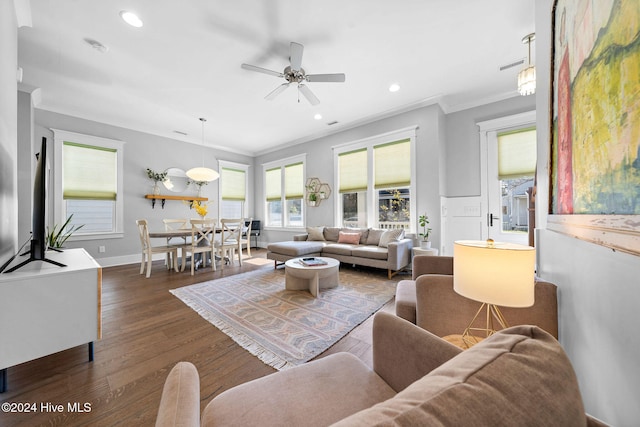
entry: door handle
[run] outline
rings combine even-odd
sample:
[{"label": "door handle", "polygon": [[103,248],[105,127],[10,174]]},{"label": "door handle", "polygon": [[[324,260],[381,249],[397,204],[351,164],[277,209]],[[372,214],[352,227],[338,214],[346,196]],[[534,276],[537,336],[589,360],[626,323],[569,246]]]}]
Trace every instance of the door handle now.
[{"label": "door handle", "polygon": [[497,217],[493,217],[495,216],[491,213],[490,213],[488,214],[487,215],[487,220],[488,226],[492,227],[494,219],[498,219]]}]

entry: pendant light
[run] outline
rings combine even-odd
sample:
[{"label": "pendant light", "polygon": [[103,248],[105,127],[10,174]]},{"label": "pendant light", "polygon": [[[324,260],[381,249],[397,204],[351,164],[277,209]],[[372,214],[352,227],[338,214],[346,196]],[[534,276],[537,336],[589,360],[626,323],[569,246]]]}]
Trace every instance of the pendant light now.
[{"label": "pendant light", "polygon": [[535,33],[531,33],[526,36],[522,39],[522,42],[528,44],[528,66],[519,72],[518,77],[518,89],[519,93],[523,96],[530,95],[535,93],[536,85],[536,75],[535,66],[531,64],[531,43],[535,38]]},{"label": "pendant light", "polygon": [[188,170],[186,173],[187,176],[194,181],[199,182],[210,182],[215,180],[219,178],[219,173],[212,169],[204,167],[204,145],[205,147],[204,139],[204,124],[206,121],[205,117],[199,119],[202,123],[202,144],[203,148],[202,163],[203,163],[202,167],[196,167]]}]

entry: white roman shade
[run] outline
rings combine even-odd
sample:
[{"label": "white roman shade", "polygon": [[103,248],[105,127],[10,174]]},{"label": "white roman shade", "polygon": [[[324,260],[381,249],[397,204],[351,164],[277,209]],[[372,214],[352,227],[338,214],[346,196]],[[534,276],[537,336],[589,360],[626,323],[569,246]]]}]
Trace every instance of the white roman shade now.
[{"label": "white roman shade", "polygon": [[117,150],[108,148],[92,146],[65,141],[63,145],[63,198],[79,200],[116,200],[117,194]]},{"label": "white roman shade", "polygon": [[246,197],[246,172],[243,170],[225,167],[221,167],[221,196],[222,200],[233,201],[245,201]]},{"label": "white roman shade", "polygon": [[410,138],[374,146],[374,185],[376,189],[407,187],[411,184],[411,153]]},{"label": "white roman shade", "polygon": [[287,200],[302,199],[304,195],[304,168],[302,162],[295,163],[285,166],[285,197]]},{"label": "white roman shade", "polygon": [[265,184],[266,195],[266,199],[268,202],[279,201],[281,200],[281,186],[282,182],[281,177],[281,167],[276,167],[278,168],[273,168],[266,171],[265,176],[266,186]]},{"label": "white roman shade", "polygon": [[498,176],[500,180],[528,177],[535,175],[536,163],[536,132],[535,128],[529,128],[511,132],[499,133],[497,137],[498,139]]},{"label": "white roman shade", "polygon": [[363,148],[358,150],[342,153],[338,157],[339,179],[339,193],[349,193],[367,190],[367,149]]}]

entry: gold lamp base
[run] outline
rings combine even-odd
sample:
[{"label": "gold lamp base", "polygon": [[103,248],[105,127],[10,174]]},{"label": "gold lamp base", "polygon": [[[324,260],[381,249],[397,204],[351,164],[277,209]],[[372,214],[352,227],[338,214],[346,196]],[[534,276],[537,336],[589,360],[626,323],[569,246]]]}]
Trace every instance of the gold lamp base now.
[{"label": "gold lamp base", "polygon": [[[494,328],[494,318],[503,329],[508,327],[508,325],[498,306],[486,303],[482,303],[479,309],[471,321],[462,334],[462,340],[466,348],[469,348],[481,341],[483,339],[490,336],[496,332]],[[478,317],[483,311],[486,311],[486,327],[482,328],[472,327],[472,326]],[[484,336],[482,337],[475,335],[471,332],[482,332]]]}]

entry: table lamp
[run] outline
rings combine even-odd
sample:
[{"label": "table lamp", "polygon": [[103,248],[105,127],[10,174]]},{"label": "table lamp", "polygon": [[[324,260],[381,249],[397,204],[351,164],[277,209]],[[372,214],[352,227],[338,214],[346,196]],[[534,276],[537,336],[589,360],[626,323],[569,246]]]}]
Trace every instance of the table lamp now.
[{"label": "table lamp", "polygon": [[[470,347],[479,341],[478,337],[474,336],[472,332],[480,331],[485,333],[487,337],[495,333],[494,324],[494,318],[504,328],[509,327],[498,306],[511,307],[531,307],[534,302],[534,285],[535,251],[533,247],[510,243],[498,243],[490,239],[486,241],[463,240],[454,242],[454,291],[465,297],[482,303],[479,309],[463,333],[462,339],[466,347]],[[486,328],[473,327],[474,322],[483,311],[486,311]]]}]

